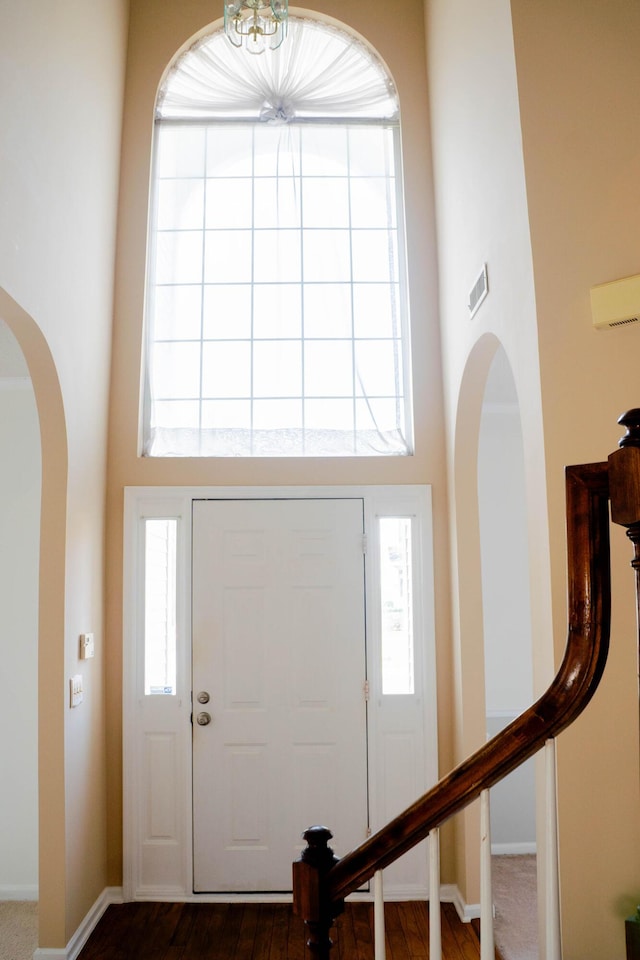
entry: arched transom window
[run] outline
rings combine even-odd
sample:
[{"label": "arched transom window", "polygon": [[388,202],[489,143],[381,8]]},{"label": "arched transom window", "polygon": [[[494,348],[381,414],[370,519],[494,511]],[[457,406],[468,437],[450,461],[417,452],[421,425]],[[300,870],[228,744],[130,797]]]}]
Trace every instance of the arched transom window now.
[{"label": "arched transom window", "polygon": [[324,456],[403,455],[411,453],[411,432],[398,101],[390,76],[370,50],[351,36],[322,22],[290,17],[288,37],[279,49],[254,57],[232,46],[221,30],[198,41],[170,68],[157,99],[152,207],[148,264],[143,454],[151,456]]}]

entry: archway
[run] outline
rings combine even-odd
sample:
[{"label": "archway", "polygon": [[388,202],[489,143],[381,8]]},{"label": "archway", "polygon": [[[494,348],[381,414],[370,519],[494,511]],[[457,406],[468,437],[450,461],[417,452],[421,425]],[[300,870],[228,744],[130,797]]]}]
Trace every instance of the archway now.
[{"label": "archway", "polygon": [[[533,694],[529,556],[524,454],[517,392],[506,352],[494,334],[484,334],[471,350],[460,386],[455,445],[455,512],[460,630],[458,642],[460,756],[468,755],[483,742],[485,731],[490,737],[531,703]],[[532,763],[492,791],[493,850],[498,853],[531,853],[535,851],[535,776]],[[479,867],[479,825],[476,811],[470,810],[463,815],[460,848],[467,902],[477,902]]]},{"label": "archway", "polygon": [[23,358],[32,387],[39,424],[41,483],[39,534],[37,643],[38,827],[39,943],[62,944],[66,942],[65,919],[65,883],[64,703],[62,695],[64,684],[65,535],[66,527],[67,445],[63,402],[55,366],[46,340],[36,322],[7,292],[0,288],[0,319],[13,336]]},{"label": "archway", "polygon": [[[487,737],[495,736],[533,702],[532,632],[524,452],[519,404],[515,383],[505,349],[498,347],[489,370],[483,399],[478,446],[478,497],[482,582],[485,682],[485,713]],[[536,873],[536,801],[535,762],[532,758],[491,789],[491,842],[494,897],[496,904],[496,938],[503,947],[515,926],[522,941],[532,950],[537,944]]]},{"label": "archway", "polygon": [[25,358],[9,328],[0,320],[0,449],[3,453],[0,477],[0,652],[5,680],[0,701],[0,769],[6,771],[0,796],[0,939],[30,951],[37,945],[38,855],[37,694],[37,626],[39,535],[41,476],[39,428],[34,394]]}]

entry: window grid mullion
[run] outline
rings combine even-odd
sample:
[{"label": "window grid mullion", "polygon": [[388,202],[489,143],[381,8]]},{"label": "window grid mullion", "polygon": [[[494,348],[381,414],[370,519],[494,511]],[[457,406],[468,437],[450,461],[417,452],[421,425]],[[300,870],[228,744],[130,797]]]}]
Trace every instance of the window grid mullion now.
[{"label": "window grid mullion", "polygon": [[203,430],[203,406],[204,384],[204,346],[205,282],[206,244],[207,240],[206,223],[207,194],[208,146],[209,138],[207,129],[205,127],[204,136],[203,202],[202,213],[202,245],[201,272],[200,323],[200,353],[199,376],[198,413],[198,430],[199,436],[198,443],[199,449],[201,449]]},{"label": "window grid mullion", "polygon": [[347,180],[348,202],[348,214],[350,273],[350,299],[352,362],[352,438],[353,452],[357,453],[357,382],[356,352],[355,337],[355,313],[354,290],[353,261],[353,234],[352,211],[352,176],[351,153],[351,130],[347,127]]},{"label": "window grid mullion", "polygon": [[[389,158],[389,138],[384,132],[385,188],[385,193],[387,220],[387,240],[389,252],[390,274],[390,290],[392,317],[395,399],[396,413],[396,423],[402,423],[400,391],[399,361],[398,348],[398,309],[396,287],[396,279],[399,275],[398,264],[394,255],[393,232],[393,209],[390,186],[389,165],[394,159],[394,150]],[[397,236],[397,221],[396,223],[396,238]],[[392,143],[392,147],[396,145]]]},{"label": "window grid mullion", "polygon": [[255,127],[253,127],[251,139],[252,161],[251,194],[251,268],[250,291],[250,396],[249,404],[250,412],[249,444],[251,456],[254,452],[254,435],[255,423],[254,419],[255,409],[255,392],[254,388],[255,368],[255,319],[254,315],[255,303],[254,277],[255,271],[255,211],[256,189],[256,156]]},{"label": "window grid mullion", "polygon": [[305,225],[304,220],[304,187],[305,173],[304,168],[303,131],[301,131],[298,139],[299,149],[300,211],[300,291],[301,325],[300,335],[301,339],[301,372],[300,390],[301,402],[301,432],[302,456],[306,455],[307,444],[306,415],[306,394],[305,379],[306,357],[305,319],[304,296],[305,273],[304,268]]}]

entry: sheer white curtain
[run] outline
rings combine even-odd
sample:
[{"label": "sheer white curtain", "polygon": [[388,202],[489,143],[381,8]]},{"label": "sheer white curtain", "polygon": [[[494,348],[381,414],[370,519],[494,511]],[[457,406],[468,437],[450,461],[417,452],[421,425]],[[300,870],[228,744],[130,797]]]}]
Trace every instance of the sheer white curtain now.
[{"label": "sheer white curtain", "polygon": [[398,115],[398,103],[394,87],[383,66],[365,45],[344,32],[318,21],[290,17],[288,37],[279,48],[254,57],[231,45],[222,31],[201,39],[174,64],[166,76],[157,100],[157,117],[167,119],[251,119],[338,118],[395,119]]},{"label": "sheer white curtain", "polygon": [[170,68],[158,96],[147,306],[144,454],[154,456],[310,456],[403,455],[411,453],[400,164],[397,97],[384,67],[365,45],[343,32],[316,21],[290,18],[289,35],[280,48],[255,57],[232,46],[222,32],[201,39]]}]

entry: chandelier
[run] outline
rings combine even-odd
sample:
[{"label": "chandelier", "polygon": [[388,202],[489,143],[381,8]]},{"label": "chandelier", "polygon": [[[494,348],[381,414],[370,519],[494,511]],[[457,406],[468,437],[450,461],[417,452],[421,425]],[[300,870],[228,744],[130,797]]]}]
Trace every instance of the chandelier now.
[{"label": "chandelier", "polygon": [[245,48],[251,53],[258,54],[268,48],[273,50],[280,46],[287,33],[288,0],[226,0],[224,7],[224,27],[226,35],[234,46],[241,47],[244,41]]}]

